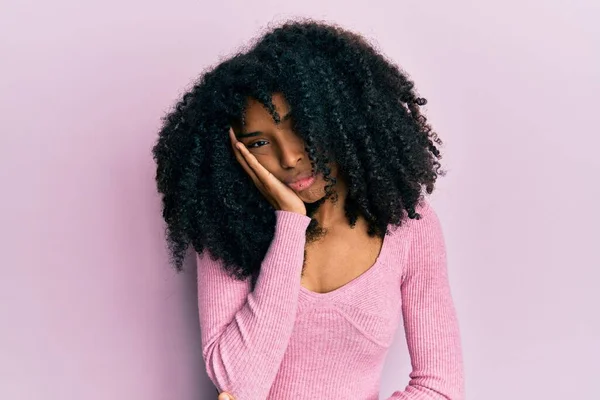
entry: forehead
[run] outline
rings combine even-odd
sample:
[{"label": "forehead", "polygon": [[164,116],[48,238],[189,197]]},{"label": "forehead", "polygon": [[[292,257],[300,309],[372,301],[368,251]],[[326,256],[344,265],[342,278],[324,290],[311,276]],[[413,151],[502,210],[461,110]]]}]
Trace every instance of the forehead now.
[{"label": "forehead", "polygon": [[[246,124],[262,121],[269,121],[274,122],[270,113],[261,102],[253,98],[248,98],[245,112]],[[273,93],[271,100],[280,118],[283,118],[289,111],[290,107],[282,93]]]}]

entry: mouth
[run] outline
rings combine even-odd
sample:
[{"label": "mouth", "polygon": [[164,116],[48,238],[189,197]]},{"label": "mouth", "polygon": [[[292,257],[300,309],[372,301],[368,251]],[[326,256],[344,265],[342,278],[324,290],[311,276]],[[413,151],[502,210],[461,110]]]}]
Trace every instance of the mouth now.
[{"label": "mouth", "polygon": [[313,172],[313,174],[302,177],[292,182],[286,182],[287,186],[298,192],[302,191],[306,189],[312,185],[315,181],[316,180],[316,176]]}]

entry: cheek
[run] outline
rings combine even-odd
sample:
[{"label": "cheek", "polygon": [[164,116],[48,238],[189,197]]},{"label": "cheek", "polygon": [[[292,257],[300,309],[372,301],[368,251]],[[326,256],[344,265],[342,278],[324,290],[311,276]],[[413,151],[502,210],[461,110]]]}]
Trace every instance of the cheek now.
[{"label": "cheek", "polygon": [[331,183],[331,181],[327,182],[323,179],[323,175],[321,174],[319,174],[315,183],[312,187],[318,191],[322,191],[324,194],[325,186],[326,186]]},{"label": "cheek", "polygon": [[253,153],[254,156],[260,165],[270,172],[276,176],[278,175],[276,173],[275,175],[276,167],[276,162],[270,157],[266,155],[262,155],[257,153]]}]

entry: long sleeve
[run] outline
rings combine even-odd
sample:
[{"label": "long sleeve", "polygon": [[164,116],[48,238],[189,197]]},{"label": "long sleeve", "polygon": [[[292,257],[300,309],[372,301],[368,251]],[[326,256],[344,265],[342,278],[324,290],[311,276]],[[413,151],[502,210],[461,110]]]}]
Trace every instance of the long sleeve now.
[{"label": "long sleeve", "polygon": [[223,269],[220,261],[213,261],[206,251],[197,255],[198,283],[198,301],[203,355],[208,375],[219,391],[227,391],[240,400],[266,400],[281,363],[294,327],[301,280],[301,272],[304,256],[305,234],[311,217],[292,212],[276,210],[276,220],[275,235],[262,263],[260,273],[252,292],[249,279],[242,282],[230,277]]},{"label": "long sleeve", "polygon": [[422,219],[413,221],[410,250],[406,266],[402,274],[401,290],[403,319],[406,338],[412,366],[409,383],[404,391],[395,391],[388,400],[430,400],[441,399],[460,400],[464,399],[464,385],[462,351],[457,318],[451,295],[447,273],[447,259],[444,239],[439,219],[427,201],[420,212]]}]

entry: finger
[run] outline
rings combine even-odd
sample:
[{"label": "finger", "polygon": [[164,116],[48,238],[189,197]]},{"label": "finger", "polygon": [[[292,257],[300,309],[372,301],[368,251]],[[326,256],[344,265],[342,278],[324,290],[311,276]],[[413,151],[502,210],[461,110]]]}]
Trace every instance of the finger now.
[{"label": "finger", "polygon": [[[229,133],[231,141],[234,154],[237,160],[242,166],[247,173],[251,177],[255,184],[261,184],[260,180],[259,180],[254,171],[249,165],[244,155],[240,149],[236,146],[239,142],[242,146],[244,144],[238,141],[232,128],[230,128]],[[245,151],[250,153],[247,150]],[[245,145],[244,148],[245,150]]]},{"label": "finger", "polygon": [[[238,150],[241,158],[240,162],[259,190],[265,194],[266,186],[263,179],[260,178],[255,169],[249,164],[254,161],[254,162],[259,163],[256,159],[247,149],[244,145],[240,143]],[[252,158],[248,157],[251,156]]]},{"label": "finger", "polygon": [[235,133],[234,133],[232,128],[230,128],[229,132],[233,151],[235,156],[238,161],[244,168],[248,173],[252,175],[253,171],[252,170],[248,164],[244,156],[241,152],[238,146],[238,143],[240,143],[235,136]]},{"label": "finger", "polygon": [[[272,199],[271,194],[273,191],[273,180],[277,179],[258,162],[258,161],[240,141],[238,151],[243,159],[240,161],[250,176],[259,191],[275,209],[278,207],[277,203]],[[253,169],[250,164],[252,162],[255,166]],[[258,177],[260,173],[263,178]],[[259,172],[257,174],[257,168]]]},{"label": "finger", "polygon": [[235,135],[234,131],[232,127],[230,127],[229,130],[229,135],[232,147],[235,151],[236,147],[235,146],[238,141],[236,136]]},{"label": "finger", "polygon": [[239,141],[237,139],[233,130],[234,129],[230,127],[229,130],[229,134],[231,146],[234,153],[236,157],[237,158],[241,157],[241,155],[236,145]]},{"label": "finger", "polygon": [[259,163],[255,156],[247,149],[243,143],[237,142],[240,144],[235,144],[238,146],[240,152],[244,158],[247,164],[252,170],[261,183],[266,186],[273,177],[271,173]]}]

